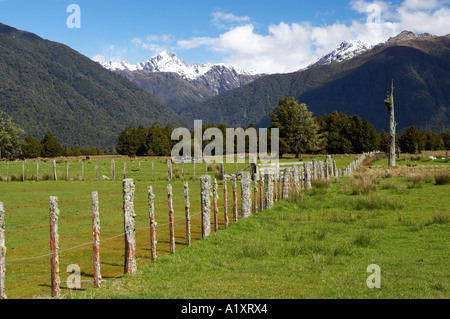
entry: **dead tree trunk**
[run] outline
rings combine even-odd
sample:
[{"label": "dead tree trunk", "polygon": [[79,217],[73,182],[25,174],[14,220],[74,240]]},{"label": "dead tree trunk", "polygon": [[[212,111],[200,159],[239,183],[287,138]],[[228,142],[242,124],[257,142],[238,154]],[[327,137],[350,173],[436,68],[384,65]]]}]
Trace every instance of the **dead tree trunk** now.
[{"label": "dead tree trunk", "polygon": [[395,137],[396,127],[397,123],[395,122],[394,109],[394,103],[393,90],[394,92],[393,79],[391,85],[391,90],[390,94],[385,101],[385,104],[386,110],[389,115],[390,119],[390,123],[389,150],[389,155],[388,166],[391,167],[395,167],[396,163],[395,156],[395,149],[396,151],[395,142]]}]

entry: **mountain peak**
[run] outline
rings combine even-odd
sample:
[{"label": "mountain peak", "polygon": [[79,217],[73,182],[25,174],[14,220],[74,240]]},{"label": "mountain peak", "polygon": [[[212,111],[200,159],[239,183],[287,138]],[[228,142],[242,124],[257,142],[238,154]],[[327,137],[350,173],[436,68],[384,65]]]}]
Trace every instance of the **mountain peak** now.
[{"label": "mountain peak", "polygon": [[153,56],[147,61],[138,63],[134,65],[130,64],[125,61],[117,61],[111,60],[100,64],[106,68],[113,71],[124,71],[122,70],[137,71],[142,70],[152,72],[170,72],[178,74],[187,80],[195,80],[204,75],[213,69],[218,69],[222,70],[227,69],[237,74],[252,75],[255,73],[246,71],[236,66],[228,66],[222,63],[211,63],[193,64],[191,65],[180,59],[175,53],[165,50]]},{"label": "mountain peak", "polygon": [[434,37],[434,36],[428,33],[426,33],[416,34],[410,31],[405,30],[401,32],[397,35],[397,36],[389,38],[386,42],[387,43],[392,43],[406,41]]},{"label": "mountain peak", "polygon": [[372,45],[364,41],[360,40],[346,40],[341,43],[339,47],[334,50],[321,58],[315,63],[312,65],[327,65],[336,62],[341,62],[352,58],[372,48]]}]

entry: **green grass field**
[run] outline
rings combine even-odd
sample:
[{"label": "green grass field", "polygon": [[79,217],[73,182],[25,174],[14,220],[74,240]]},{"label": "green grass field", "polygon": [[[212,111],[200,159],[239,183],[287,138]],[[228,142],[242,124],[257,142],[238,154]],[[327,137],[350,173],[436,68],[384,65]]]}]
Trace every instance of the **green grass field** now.
[{"label": "green grass field", "polygon": [[[176,253],[169,256],[166,165],[163,159],[141,159],[141,182],[137,181],[137,160],[116,159],[116,181],[93,181],[85,162],[85,180],[25,182],[0,182],[5,209],[7,258],[6,291],[9,298],[48,298],[50,294],[50,272],[48,196],[58,196],[60,211],[60,258],[61,280],[66,280],[69,275],[65,270],[69,264],[80,264],[83,280],[92,279],[91,191],[97,190],[100,196],[101,262],[103,288],[93,290],[91,284],[85,284],[80,291],[70,291],[61,285],[65,297],[82,298],[449,298],[449,196],[450,185],[435,185],[434,172],[449,171],[448,164],[408,166],[401,164],[386,174],[382,159],[373,161],[370,168],[351,177],[329,182],[318,182],[298,199],[278,202],[273,209],[232,224],[231,206],[231,183],[227,182],[230,228],[223,230],[223,192],[219,182],[219,231],[201,241],[199,182],[194,182],[192,169],[185,165],[185,177],[190,184],[192,245],[185,250],[183,190],[180,165],[178,177],[172,183],[174,190]],[[123,276],[123,224],[120,168],[125,160],[127,167],[127,177],[135,178],[136,188],[135,208],[138,276]],[[157,246],[158,262],[150,264],[148,212],[146,187],[153,185],[156,194]],[[372,263],[381,267],[381,290],[366,288],[367,268]],[[110,159],[98,159],[98,167],[104,166],[103,175],[110,175]],[[76,175],[81,169],[81,160],[71,160],[71,169]],[[339,167],[343,167],[356,157],[335,158]],[[155,163],[156,181],[151,182],[151,160]],[[206,171],[204,164],[196,167],[197,178]],[[235,172],[235,164],[226,164],[225,172]],[[10,171],[15,164],[21,173],[21,163],[11,163]],[[214,176],[215,168],[213,164],[208,173]],[[239,163],[239,169],[247,165]]]}]

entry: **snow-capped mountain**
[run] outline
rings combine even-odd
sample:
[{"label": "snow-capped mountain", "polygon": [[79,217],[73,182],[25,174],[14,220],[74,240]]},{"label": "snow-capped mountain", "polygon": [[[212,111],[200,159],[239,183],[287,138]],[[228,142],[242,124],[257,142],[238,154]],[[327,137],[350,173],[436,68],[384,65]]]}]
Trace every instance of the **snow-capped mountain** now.
[{"label": "snow-capped mountain", "polygon": [[255,73],[244,70],[236,66],[226,65],[222,63],[216,63],[218,64],[211,63],[195,64],[191,65],[181,60],[175,53],[164,51],[148,59],[146,62],[141,62],[133,65],[125,61],[115,61],[113,60],[101,63],[104,67],[113,71],[121,71],[125,70],[134,71],[165,72],[170,72],[178,74],[187,80],[195,80],[218,66],[222,70],[226,69],[239,75],[255,75]]},{"label": "snow-capped mountain", "polygon": [[366,42],[359,40],[347,40],[342,42],[339,47],[334,50],[321,58],[315,63],[312,65],[327,65],[336,62],[341,62],[352,58],[372,48],[373,46]]},{"label": "snow-capped mountain", "polygon": [[[120,74],[124,76],[142,88],[153,94],[176,111],[182,108],[182,107],[195,101],[201,101],[231,89],[233,89],[249,83],[263,75],[244,70],[237,66],[227,65],[220,63],[189,64],[182,60],[174,53],[163,51],[146,61],[135,64],[131,64],[125,61],[108,61],[100,64],[105,68]],[[174,102],[174,94],[177,98]]]}]

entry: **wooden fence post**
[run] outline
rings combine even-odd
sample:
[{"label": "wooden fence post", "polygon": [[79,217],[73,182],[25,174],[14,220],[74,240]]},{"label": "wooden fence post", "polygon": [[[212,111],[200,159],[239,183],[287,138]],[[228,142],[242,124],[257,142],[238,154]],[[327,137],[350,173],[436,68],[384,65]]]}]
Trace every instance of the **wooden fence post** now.
[{"label": "wooden fence post", "polygon": [[289,194],[289,169],[287,168],[285,168],[283,172],[283,176],[282,195],[282,199],[284,199],[288,198]]},{"label": "wooden fence post", "polygon": [[293,188],[294,194],[298,194],[300,193],[301,185],[300,177],[299,168],[297,165],[293,165],[292,169],[293,175]]},{"label": "wooden fence post", "polygon": [[224,228],[227,228],[228,226],[228,215],[227,198],[227,180],[225,176],[224,175],[223,182],[223,187],[224,205]]},{"label": "wooden fence post", "polygon": [[185,182],[184,185],[185,208],[186,231],[186,246],[189,246],[191,242],[190,220],[190,211],[189,193],[188,182]]},{"label": "wooden fence post", "polygon": [[184,160],[182,163],[182,180],[183,182],[185,178],[184,173]]},{"label": "wooden fence post", "polygon": [[99,241],[100,232],[99,206],[98,194],[97,190],[91,193],[92,201],[92,214],[93,236],[93,266],[94,288],[99,288],[101,282],[100,259],[100,239]]},{"label": "wooden fence post", "polygon": [[264,208],[263,193],[264,180],[261,172],[260,170],[259,177],[259,186],[260,200],[259,211],[262,212]]},{"label": "wooden fence post", "polygon": [[138,167],[138,179],[140,182],[141,178],[141,163],[139,160]]},{"label": "wooden fence post", "polygon": [[152,181],[155,181],[154,166],[154,162],[152,162]]},{"label": "wooden fence post", "polygon": [[115,181],[115,164],[114,160],[111,160],[111,180],[114,181]]},{"label": "wooden fence post", "polygon": [[172,180],[172,164],[171,160],[167,160],[167,168],[168,172],[167,176],[169,177],[167,177],[169,182]]},{"label": "wooden fence post", "polygon": [[157,224],[155,220],[155,213],[154,200],[155,196],[153,193],[153,187],[149,185],[148,190],[149,214],[150,228],[150,236],[151,258],[151,262],[155,262],[156,260],[156,226]]},{"label": "wooden fence post", "polygon": [[124,222],[125,244],[125,253],[124,274],[135,274],[136,272],[135,247],[136,249],[135,236],[135,222],[134,201],[135,186],[132,179],[123,179],[123,210]]},{"label": "wooden fence post", "polygon": [[86,161],[82,160],[82,181],[86,180],[85,179],[85,162]]},{"label": "wooden fence post", "polygon": [[271,174],[266,170],[265,173],[265,187],[266,185],[265,192],[265,209],[269,209],[273,207],[273,183],[272,179],[273,175]]},{"label": "wooden fence post", "polygon": [[236,176],[235,174],[232,178],[232,183],[233,201],[233,222],[237,222],[238,221],[237,210],[237,192],[236,187]]},{"label": "wooden fence post", "polygon": [[56,166],[56,161],[54,160],[52,160],[53,177],[53,181],[57,181],[57,177]]},{"label": "wooden fence post", "polygon": [[310,189],[311,187],[311,164],[310,162],[306,162],[304,163],[305,181],[305,189]]},{"label": "wooden fence post", "polygon": [[277,202],[277,197],[278,199],[277,194],[278,187],[277,182],[277,175],[275,174],[277,174],[275,171],[274,176],[274,202]]},{"label": "wooden fence post", "polygon": [[252,202],[251,197],[251,176],[249,172],[242,172],[241,179],[241,219],[245,219],[251,215],[251,206]]},{"label": "wooden fence post", "polygon": [[7,297],[5,293],[5,257],[6,253],[5,238],[5,227],[4,216],[5,212],[4,209],[3,202],[0,202],[0,299],[6,299]]},{"label": "wooden fence post", "polygon": [[194,157],[193,166],[193,180],[195,183],[196,177],[196,162]]},{"label": "wooden fence post", "polygon": [[171,254],[175,253],[175,247],[174,228],[174,215],[172,197],[172,188],[171,184],[167,184],[168,200],[169,225],[170,245],[170,252]]},{"label": "wooden fence post", "polygon": [[59,248],[58,223],[58,220],[60,212],[58,208],[58,201],[57,197],[50,196],[50,238],[51,260],[51,294],[52,298],[57,298],[60,294],[60,289],[59,266],[59,256],[58,252]]},{"label": "wooden fence post", "polygon": [[257,185],[257,178],[255,174],[255,176],[253,190],[254,195],[253,198],[254,196],[253,203],[253,213],[256,214],[257,212],[257,194],[258,190]]},{"label": "wooden fence post", "polygon": [[218,179],[214,178],[213,183],[213,207],[214,225],[214,231],[217,232],[218,228],[218,217],[217,219],[218,209],[217,203],[218,197],[218,185],[217,180]]},{"label": "wooden fence post", "polygon": [[36,162],[37,166],[37,174],[36,181],[39,182],[39,162]]},{"label": "wooden fence post", "polygon": [[202,219],[202,239],[210,235],[210,222],[211,204],[210,200],[211,192],[211,177],[208,175],[204,175],[200,178],[201,192],[201,209],[202,215],[201,213]]}]

